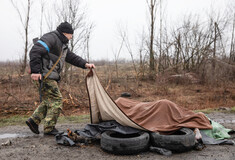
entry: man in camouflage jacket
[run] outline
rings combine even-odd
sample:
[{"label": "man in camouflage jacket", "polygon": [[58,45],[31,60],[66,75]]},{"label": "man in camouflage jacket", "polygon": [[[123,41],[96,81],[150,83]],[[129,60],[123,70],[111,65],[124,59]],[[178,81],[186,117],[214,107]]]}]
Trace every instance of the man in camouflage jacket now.
[{"label": "man in camouflage jacket", "polygon": [[[41,89],[42,97],[42,101],[38,107],[31,116],[26,122],[29,127],[33,133],[39,134],[38,126],[43,118],[45,119],[44,130],[44,135],[55,135],[59,133],[55,126],[63,105],[62,102],[62,96],[59,89],[57,84],[60,79],[60,74],[62,70],[64,63],[67,62],[73,65],[84,69],[89,68],[95,68],[95,64],[90,64],[85,60],[79,56],[69,50],[67,44],[72,37],[74,31],[71,25],[67,22],[63,22],[58,26],[56,30],[45,34],[35,43],[30,52],[30,60],[31,78],[36,81],[41,80],[43,81],[43,85]],[[43,78],[50,70],[59,58],[60,59],[56,66],[48,76],[45,80]]]}]

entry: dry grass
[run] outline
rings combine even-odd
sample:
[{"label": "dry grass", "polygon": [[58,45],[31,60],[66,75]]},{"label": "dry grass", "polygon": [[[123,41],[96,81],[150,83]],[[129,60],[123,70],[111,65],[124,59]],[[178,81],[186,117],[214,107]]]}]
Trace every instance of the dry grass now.
[{"label": "dry grass", "polygon": [[[97,66],[96,72],[103,86],[114,100],[120,97],[121,93],[126,92],[130,93],[133,99],[141,101],[153,101],[161,99],[167,99],[172,101],[181,106],[192,110],[196,110],[209,108],[228,107],[234,107],[235,101],[235,82],[222,83],[214,86],[197,83],[191,83],[187,80],[186,82],[180,79],[174,80],[171,76],[169,81],[169,75],[159,75],[155,81],[150,81],[145,77],[142,81],[138,80],[131,64],[119,64],[117,73],[114,66],[112,65]],[[14,71],[11,67],[7,66],[8,69],[11,69],[11,72],[7,72],[5,68],[1,74],[0,83],[0,116],[25,115],[30,115],[39,104],[39,100],[38,91],[30,79],[30,75],[26,74],[20,77],[17,71]],[[64,99],[64,104],[63,113],[66,115],[74,115],[87,114],[89,111],[89,103],[84,80],[88,70],[84,70],[77,68],[73,68],[73,75],[67,84],[62,80],[60,84],[61,91]]]}]

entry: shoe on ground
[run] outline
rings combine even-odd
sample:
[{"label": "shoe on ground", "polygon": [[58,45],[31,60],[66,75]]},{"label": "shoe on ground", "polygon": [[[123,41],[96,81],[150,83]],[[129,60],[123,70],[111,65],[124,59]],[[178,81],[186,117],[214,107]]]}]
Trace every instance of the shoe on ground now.
[{"label": "shoe on ground", "polygon": [[33,133],[38,134],[40,133],[38,129],[38,125],[34,122],[32,118],[29,118],[26,122],[26,123],[30,129]]},{"label": "shoe on ground", "polygon": [[63,134],[65,132],[59,131],[55,128],[53,128],[53,130],[49,132],[44,132],[44,135],[53,135],[54,136],[58,134]]}]

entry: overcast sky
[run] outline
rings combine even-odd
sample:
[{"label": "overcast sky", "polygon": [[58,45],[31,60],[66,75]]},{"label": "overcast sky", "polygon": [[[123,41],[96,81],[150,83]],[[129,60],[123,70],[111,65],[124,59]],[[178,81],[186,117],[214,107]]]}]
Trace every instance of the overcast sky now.
[{"label": "overcast sky", "polygon": [[[146,0],[82,0],[87,4],[89,19],[91,21],[95,24],[90,45],[90,55],[91,59],[98,60],[103,59],[110,60],[114,59],[114,52],[120,45],[118,30],[119,26],[127,30],[133,46],[137,44],[136,40],[144,28],[146,29],[147,19]],[[20,32],[22,32],[22,27],[19,21],[19,17],[9,0],[0,0],[0,17],[1,21],[0,30],[1,36],[0,40],[1,48],[1,52],[0,61],[17,60],[23,56],[23,41]],[[235,5],[235,0],[162,0],[164,3],[164,14],[167,22],[171,24],[176,24],[183,19],[184,15],[193,14],[199,14],[203,18],[208,13],[209,13],[212,5],[214,9],[222,11],[226,9],[228,3]],[[122,58],[128,58],[129,55],[123,51],[120,56]],[[31,33],[31,37],[32,39],[35,33]]]}]

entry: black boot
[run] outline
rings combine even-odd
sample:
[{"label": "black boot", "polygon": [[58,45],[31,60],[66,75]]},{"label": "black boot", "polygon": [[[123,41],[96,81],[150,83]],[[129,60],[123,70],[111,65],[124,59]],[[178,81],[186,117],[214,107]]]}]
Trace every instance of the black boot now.
[{"label": "black boot", "polygon": [[54,127],[52,131],[48,132],[44,132],[44,135],[53,135],[56,136],[54,135],[65,133],[61,131],[59,131]]},{"label": "black boot", "polygon": [[32,118],[29,118],[26,122],[26,123],[32,132],[36,134],[39,134],[38,125],[34,122]]}]

